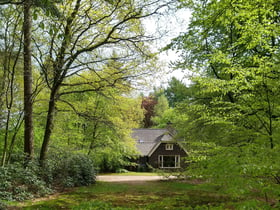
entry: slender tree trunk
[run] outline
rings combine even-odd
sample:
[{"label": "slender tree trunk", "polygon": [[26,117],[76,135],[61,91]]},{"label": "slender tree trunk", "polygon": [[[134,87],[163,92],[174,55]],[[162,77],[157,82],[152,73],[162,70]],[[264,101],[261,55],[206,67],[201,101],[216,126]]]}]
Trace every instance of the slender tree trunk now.
[{"label": "slender tree trunk", "polygon": [[46,159],[47,153],[51,135],[52,134],[54,117],[55,113],[56,97],[58,90],[53,90],[51,93],[50,97],[48,110],[47,119],[44,136],[43,142],[41,148],[40,156],[39,161],[40,159],[40,165],[43,166]]},{"label": "slender tree trunk", "polygon": [[32,24],[31,13],[31,4],[32,0],[25,0],[24,3],[24,21],[23,25],[24,43],[24,120],[25,124],[24,131],[24,152],[27,156],[27,159],[32,159],[34,154],[34,148],[33,123],[33,117],[32,112],[33,114],[32,95],[32,77],[31,54],[31,28]]},{"label": "slender tree trunk", "polygon": [[4,67],[3,73],[0,78],[0,85],[1,83],[0,88],[0,127],[2,127],[2,125],[4,117],[4,113],[3,109],[4,105],[5,91],[4,92],[6,85],[7,72],[5,68]]},{"label": "slender tree trunk", "polygon": [[92,150],[93,149],[97,134],[97,129],[98,123],[96,122],[94,126],[94,131],[93,129],[92,137],[89,148],[88,149],[88,155],[90,155]]},{"label": "slender tree trunk", "polygon": [[11,159],[11,156],[13,152],[14,147],[16,140],[17,135],[22,125],[23,121],[22,115],[23,113],[21,112],[16,125],[15,128],[15,130],[12,137],[9,149],[7,160],[8,161],[6,161],[8,165]]},{"label": "slender tree trunk", "polygon": [[0,128],[2,123],[3,122],[1,122],[4,117],[3,110],[4,102],[3,98],[4,100],[4,90],[6,83],[6,74],[4,69],[4,73],[2,78],[0,76],[1,81],[2,80],[1,82],[0,89],[1,87],[0,92]]},{"label": "slender tree trunk", "polygon": [[48,148],[53,128],[53,124],[55,112],[55,107],[59,90],[64,78],[65,78],[66,72],[63,73],[62,71],[64,63],[65,52],[68,47],[69,47],[71,38],[71,29],[73,22],[73,21],[77,14],[79,10],[81,2],[81,0],[76,0],[76,4],[74,10],[71,14],[67,21],[64,34],[64,39],[60,48],[60,51],[58,55],[54,65],[53,64],[54,78],[53,85],[51,89],[51,93],[49,103],[47,118],[43,142],[41,148],[40,156],[39,160],[42,168],[47,157]]},{"label": "slender tree trunk", "polygon": [[11,112],[9,108],[8,110],[7,117],[6,121],[7,120],[5,128],[4,140],[3,151],[1,162],[1,166],[4,166],[6,161],[7,154],[8,144],[8,133],[10,120],[10,116]]},{"label": "slender tree trunk", "polygon": [[[7,101],[7,96],[9,88],[6,88],[8,82],[7,81],[8,76],[7,75],[8,70],[7,65],[8,67],[7,51],[4,52],[3,69],[3,75],[0,93],[0,112],[1,110],[0,117],[0,122],[4,119],[4,114],[2,114],[3,107],[4,103],[4,97]],[[2,155],[1,162],[1,166],[4,166],[6,158],[8,141],[8,133],[10,118],[10,109],[8,109],[5,125],[5,129],[4,138]],[[6,104],[8,107],[8,104],[6,100]],[[6,46],[5,48],[7,48]],[[2,117],[3,119],[1,119]]]}]

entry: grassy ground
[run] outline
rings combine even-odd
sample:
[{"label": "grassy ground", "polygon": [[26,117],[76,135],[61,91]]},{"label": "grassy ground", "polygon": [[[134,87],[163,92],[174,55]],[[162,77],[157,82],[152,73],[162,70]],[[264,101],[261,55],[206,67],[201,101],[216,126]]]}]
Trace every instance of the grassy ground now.
[{"label": "grassy ground", "polygon": [[146,172],[134,172],[128,171],[130,172],[122,173],[112,173],[98,174],[101,175],[111,175],[126,176],[156,176],[160,175],[158,173]]},{"label": "grassy ground", "polygon": [[28,201],[20,204],[10,209],[37,209],[41,210],[48,209],[63,209],[84,210],[88,209],[105,210],[117,210],[152,209],[157,210],[166,209],[170,210],[191,209],[257,209],[255,208],[242,208],[250,202],[256,203],[255,206],[259,206],[259,209],[269,209],[271,208],[267,205],[248,197],[246,198],[239,197],[233,198],[222,193],[217,186],[206,184],[191,184],[186,182],[174,181],[158,181],[156,182],[142,182],[120,183],[113,183],[99,182],[91,186],[78,188],[64,194],[56,195],[46,199],[40,199],[33,201]]}]

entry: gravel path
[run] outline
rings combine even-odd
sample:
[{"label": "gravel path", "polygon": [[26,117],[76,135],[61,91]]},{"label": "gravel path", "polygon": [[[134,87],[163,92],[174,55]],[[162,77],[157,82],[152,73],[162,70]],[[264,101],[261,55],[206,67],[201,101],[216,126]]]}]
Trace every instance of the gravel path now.
[{"label": "gravel path", "polygon": [[121,175],[100,175],[98,176],[97,177],[97,181],[110,182],[126,182],[147,181],[153,181],[164,180],[167,179],[161,176],[143,176],[139,175],[135,176],[125,175],[119,176]]}]

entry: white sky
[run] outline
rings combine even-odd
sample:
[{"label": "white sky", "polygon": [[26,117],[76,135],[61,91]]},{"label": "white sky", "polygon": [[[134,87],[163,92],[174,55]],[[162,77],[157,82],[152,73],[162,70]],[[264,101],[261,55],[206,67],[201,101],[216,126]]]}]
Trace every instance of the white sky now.
[{"label": "white sky", "polygon": [[[185,9],[181,9],[174,13],[159,18],[147,19],[144,23],[148,34],[154,34],[159,35],[163,34],[163,37],[154,43],[155,49],[159,49],[170,43],[171,39],[176,37],[182,32],[186,32],[188,24],[191,16],[191,12]],[[174,71],[169,67],[169,63],[176,60],[178,58],[178,54],[176,52],[169,50],[168,52],[164,52],[160,54],[160,61],[163,63],[164,69],[166,73],[162,73],[154,78],[152,78],[152,84],[157,87],[161,85],[166,86],[168,81],[174,76],[178,79],[184,81],[187,85],[188,81],[185,76],[189,73],[186,71],[183,72],[179,70]]]}]

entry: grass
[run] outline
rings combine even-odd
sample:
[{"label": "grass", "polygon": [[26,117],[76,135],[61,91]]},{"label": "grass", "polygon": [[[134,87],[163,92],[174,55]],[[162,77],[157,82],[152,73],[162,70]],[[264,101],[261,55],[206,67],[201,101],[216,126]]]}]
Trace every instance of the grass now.
[{"label": "grass", "polygon": [[[233,198],[222,193],[217,186],[208,184],[191,184],[186,182],[174,181],[159,181],[155,182],[110,183],[102,182],[98,182],[92,186],[76,188],[69,192],[54,196],[48,199],[29,201],[22,203],[17,203],[12,209],[37,209],[41,210],[48,209],[63,209],[84,210],[88,209],[105,210],[132,210],[136,209],[143,210],[150,210],[167,209],[169,210],[196,209],[270,209],[269,206],[254,199],[238,197]],[[258,207],[256,208],[244,208],[245,205]]]},{"label": "grass", "polygon": [[99,174],[102,175],[111,175],[126,176],[158,176],[158,173],[146,172],[133,172],[129,171],[125,173],[113,173]]}]

